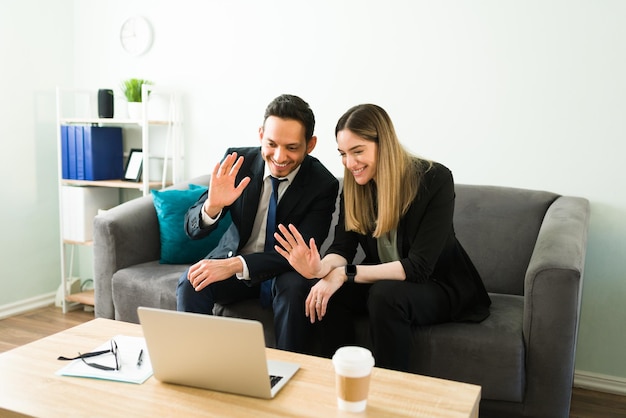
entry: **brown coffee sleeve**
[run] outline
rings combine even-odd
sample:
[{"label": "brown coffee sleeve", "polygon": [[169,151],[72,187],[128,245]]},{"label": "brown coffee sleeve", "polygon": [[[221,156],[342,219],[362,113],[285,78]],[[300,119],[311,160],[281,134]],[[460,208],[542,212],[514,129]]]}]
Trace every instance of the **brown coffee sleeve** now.
[{"label": "brown coffee sleeve", "polygon": [[368,395],[370,378],[369,375],[357,378],[347,377],[336,375],[337,394],[339,398],[349,402],[356,402],[366,400]]}]

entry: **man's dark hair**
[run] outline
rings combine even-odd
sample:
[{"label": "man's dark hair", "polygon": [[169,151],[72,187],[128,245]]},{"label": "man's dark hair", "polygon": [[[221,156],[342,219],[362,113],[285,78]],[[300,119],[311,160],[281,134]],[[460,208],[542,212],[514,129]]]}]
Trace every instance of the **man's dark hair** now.
[{"label": "man's dark hair", "polygon": [[308,103],[303,100],[299,97],[294,95],[283,94],[274,99],[266,108],[264,116],[264,122],[270,116],[275,116],[284,119],[292,119],[301,122],[305,128],[305,140],[308,142],[313,136],[315,124],[315,118],[313,112]]}]

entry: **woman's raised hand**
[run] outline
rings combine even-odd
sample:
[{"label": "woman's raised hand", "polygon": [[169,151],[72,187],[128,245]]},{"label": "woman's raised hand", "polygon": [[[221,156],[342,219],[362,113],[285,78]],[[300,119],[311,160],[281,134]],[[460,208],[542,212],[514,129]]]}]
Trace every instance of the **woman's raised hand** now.
[{"label": "woman's raised hand", "polygon": [[274,236],[278,245],[275,246],[275,250],[286,259],[287,259],[292,267],[305,278],[310,279],[324,277],[321,273],[322,267],[321,258],[314,239],[311,238],[308,246],[302,236],[294,225],[290,224],[288,228],[281,224],[278,227],[280,234],[277,231]]}]

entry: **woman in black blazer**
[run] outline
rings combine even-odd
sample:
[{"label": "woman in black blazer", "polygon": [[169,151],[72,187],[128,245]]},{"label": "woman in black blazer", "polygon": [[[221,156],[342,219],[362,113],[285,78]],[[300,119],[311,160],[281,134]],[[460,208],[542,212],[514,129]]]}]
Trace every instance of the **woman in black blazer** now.
[{"label": "woman in black blazer", "polygon": [[[322,260],[313,239],[306,243],[294,225],[278,227],[283,236],[276,234],[278,250],[299,273],[308,278],[321,278],[311,290],[306,300],[305,311],[311,322],[322,321],[324,355],[329,356],[340,346],[355,344],[353,320],[358,315],[368,314],[375,358],[378,366],[405,371],[409,369],[412,327],[454,321],[481,321],[489,315],[490,300],[479,275],[455,235],[453,221],[455,192],[452,174],[445,166],[413,156],[400,145],[389,115],[379,106],[366,104],[353,107],[340,118],[335,130],[338,147],[345,169],[340,215],[333,243]],[[352,265],[359,243],[365,252],[365,260],[357,266]]]}]

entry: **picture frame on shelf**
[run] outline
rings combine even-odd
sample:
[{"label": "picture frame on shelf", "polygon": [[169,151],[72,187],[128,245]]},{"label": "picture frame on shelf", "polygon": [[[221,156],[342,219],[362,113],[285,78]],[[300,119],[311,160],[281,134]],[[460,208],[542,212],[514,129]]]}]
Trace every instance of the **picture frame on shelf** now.
[{"label": "picture frame on shelf", "polygon": [[138,182],[140,181],[142,172],[143,157],[143,153],[142,149],[131,149],[127,162],[124,174],[123,180],[127,181]]}]

